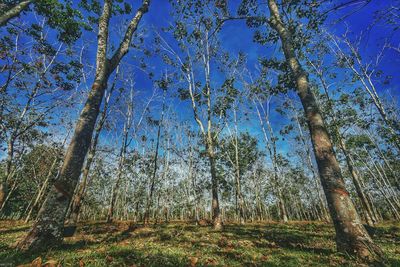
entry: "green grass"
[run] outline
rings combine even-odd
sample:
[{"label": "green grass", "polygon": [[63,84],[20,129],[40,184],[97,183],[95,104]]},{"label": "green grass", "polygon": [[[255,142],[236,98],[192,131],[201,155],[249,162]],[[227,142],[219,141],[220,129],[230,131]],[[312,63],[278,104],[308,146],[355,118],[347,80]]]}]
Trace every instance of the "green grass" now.
[{"label": "green grass", "polygon": [[[147,227],[137,226],[124,222],[109,224],[98,222],[79,225],[78,231],[74,237],[66,238],[62,246],[37,255],[20,253],[11,247],[27,230],[29,226],[18,222],[0,221],[0,264],[12,266],[23,264],[29,264],[36,259],[49,266],[197,266],[350,266],[360,266],[357,262],[345,256],[335,252],[334,235],[333,228],[328,224],[312,222],[294,222],[286,224],[271,223],[238,225],[232,224],[226,225],[222,232],[216,232],[209,228],[178,222]],[[400,266],[400,224],[385,224],[379,226],[374,237],[376,241],[386,253],[388,266]]]}]

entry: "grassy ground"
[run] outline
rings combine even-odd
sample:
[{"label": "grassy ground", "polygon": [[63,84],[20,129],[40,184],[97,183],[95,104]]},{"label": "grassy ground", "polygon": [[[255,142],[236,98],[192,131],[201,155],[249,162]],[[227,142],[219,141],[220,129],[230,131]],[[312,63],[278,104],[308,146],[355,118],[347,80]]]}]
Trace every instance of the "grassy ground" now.
[{"label": "grassy ground", "polygon": [[[43,265],[52,266],[305,266],[360,266],[355,261],[335,252],[333,228],[325,223],[295,222],[284,224],[273,223],[238,225],[226,225],[223,232],[216,232],[207,227],[200,227],[183,223],[162,224],[150,227],[145,227],[130,225],[125,222],[111,224],[99,223],[87,223],[79,226],[77,234],[73,237],[67,238],[62,246],[38,255],[26,254],[19,253],[12,248],[12,244],[27,231],[29,226],[18,222],[0,221],[0,266],[15,266],[21,264],[40,266],[40,261]],[[386,253],[389,266],[400,266],[400,224],[386,224],[378,227],[374,238]]]}]

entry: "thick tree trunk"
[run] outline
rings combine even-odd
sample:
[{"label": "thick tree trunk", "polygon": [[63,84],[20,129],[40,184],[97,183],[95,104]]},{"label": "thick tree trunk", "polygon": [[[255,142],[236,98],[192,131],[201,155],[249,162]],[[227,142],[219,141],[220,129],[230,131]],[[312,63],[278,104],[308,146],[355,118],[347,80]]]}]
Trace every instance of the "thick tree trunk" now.
[{"label": "thick tree trunk", "polygon": [[150,0],[143,0],[142,5],[138,10],[130,22],[123,38],[117,50],[109,60],[107,57],[107,47],[109,22],[112,11],[112,0],[105,0],[104,3],[102,14],[99,20],[98,43],[96,59],[96,76],[83,110],[76,125],[74,134],[66,153],[59,177],[52,187],[44,203],[39,212],[38,218],[26,236],[17,245],[19,249],[26,250],[31,250],[44,249],[48,247],[60,244],[62,240],[65,217],[79,179],[84,161],[91,142],[93,132],[101,104],[109,77],[114,71],[128,51],[133,34],[136,30],[139,22],[148,9]]},{"label": "thick tree trunk", "polygon": [[[362,188],[361,182],[357,172],[353,165],[353,161],[349,152],[346,147],[344,138],[341,133],[337,121],[337,117],[334,109],[329,111],[329,112],[333,121],[334,126],[334,130],[338,139],[340,149],[345,157],[346,163],[354,185],[356,190],[357,195],[360,200],[366,222],[368,225],[372,226],[377,223],[377,219],[374,214],[371,203],[368,200]],[[317,69],[315,65],[312,65],[317,72],[318,77],[321,82],[325,95],[330,102],[331,100],[330,95],[328,90],[328,86],[325,81],[322,72]]]},{"label": "thick tree trunk", "polygon": [[307,142],[303,132],[302,126],[300,122],[299,115],[297,111],[294,106],[292,106],[295,113],[295,117],[300,136],[300,139],[305,149],[305,150],[307,157],[307,162],[308,166],[312,173],[313,179],[314,182],[315,180],[315,185],[317,192],[319,203],[319,204],[321,211],[321,215],[324,220],[329,221],[329,216],[325,201],[322,194],[323,194],[320,182],[320,179],[317,174],[313,164],[311,150]]},{"label": "thick tree trunk", "polygon": [[91,139],[93,130],[106,85],[104,81],[94,83],[90,94],[76,126],[74,135],[67,151],[59,177],[50,190],[48,196],[39,212],[38,218],[26,237],[18,243],[19,249],[30,249],[34,250],[51,246],[60,243],[62,239],[64,222],[65,216],[76,185],[79,179],[80,173]]},{"label": "thick tree trunk", "polygon": [[269,21],[271,26],[279,35],[286,60],[294,79],[297,91],[304,109],[311,136],[322,185],[327,199],[328,205],[336,232],[336,242],[338,251],[354,255],[366,261],[372,261],[381,260],[382,252],[379,247],[374,244],[371,238],[363,226],[361,221],[346,189],[338,162],[334,153],[331,141],[325,126],[314,96],[312,93],[308,83],[308,75],[302,68],[296,56],[290,33],[285,27],[280,17],[279,10],[275,0],[268,0],[268,4],[271,16]]},{"label": "thick tree trunk", "polygon": [[33,2],[36,2],[33,0],[25,0],[27,1],[22,1],[17,4],[10,9],[6,11],[0,15],[0,26],[5,26],[9,20],[10,20],[15,17],[16,17],[24,10]]},{"label": "thick tree trunk", "polygon": [[89,175],[92,164],[96,153],[99,137],[102,130],[107,117],[108,107],[111,96],[115,88],[116,81],[119,73],[119,68],[117,68],[115,77],[111,88],[105,98],[105,103],[98,123],[96,127],[95,132],[89,151],[88,156],[86,160],[85,166],[82,173],[83,178],[75,195],[72,203],[70,216],[68,222],[69,224],[74,225],[78,222],[79,215],[88,182]]}]

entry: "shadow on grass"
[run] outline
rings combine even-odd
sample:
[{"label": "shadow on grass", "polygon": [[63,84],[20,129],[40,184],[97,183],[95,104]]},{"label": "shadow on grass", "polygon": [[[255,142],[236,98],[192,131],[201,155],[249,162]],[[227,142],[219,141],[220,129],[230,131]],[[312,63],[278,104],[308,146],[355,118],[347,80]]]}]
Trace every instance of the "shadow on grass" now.
[{"label": "shadow on grass", "polygon": [[176,255],[172,255],[162,251],[158,252],[146,253],[144,251],[136,250],[131,248],[127,248],[122,250],[114,251],[108,254],[109,265],[118,266],[126,265],[127,266],[133,265],[146,266],[188,266],[188,260],[183,258]]},{"label": "shadow on grass", "polygon": [[30,228],[30,226],[25,226],[23,227],[13,228],[5,230],[0,230],[0,235],[10,234],[15,233],[22,231],[24,231]]},{"label": "shadow on grass", "polygon": [[91,246],[100,244],[102,242],[97,242],[85,240],[80,240],[73,243],[64,243],[58,246],[45,250],[40,250],[32,252],[33,251],[20,251],[13,247],[9,246],[0,245],[0,264],[13,264],[9,266],[28,263],[31,262],[38,257],[44,257],[50,253],[71,252],[81,249],[87,248]]},{"label": "shadow on grass", "polygon": [[[78,234],[75,238],[67,239],[64,244],[49,251],[34,253],[27,253],[19,252],[9,246],[6,242],[0,243],[0,263],[11,264],[10,266],[31,262],[39,256],[45,258],[56,254],[56,258],[66,256],[68,263],[82,257],[97,266],[122,266],[126,265],[149,266],[190,266],[188,257],[198,251],[202,256],[195,257],[225,258],[228,262],[242,266],[298,266],[297,263],[304,262],[304,257],[325,266],[332,265],[330,261],[335,255],[332,239],[334,235],[332,228],[328,225],[297,224],[225,225],[223,232],[216,232],[209,228],[186,224],[160,224],[143,227],[143,225],[126,222],[119,222],[111,224],[103,222],[78,224]],[[398,234],[398,227],[379,231],[378,235],[396,238]],[[128,239],[138,242],[148,242],[152,245],[139,248],[132,242],[122,243]],[[7,235],[23,231],[29,228],[24,226],[16,229],[9,229],[4,231]],[[396,258],[389,258],[389,266],[400,266],[400,260]],[[253,257],[259,257],[260,262],[254,263]],[[87,251],[82,253],[82,249]],[[323,257],[315,256],[319,254]],[[287,253],[290,251],[295,254]]]},{"label": "shadow on grass", "polygon": [[[314,239],[315,235],[305,232],[301,232],[291,229],[284,227],[265,226],[261,227],[255,227],[247,228],[235,226],[227,226],[224,231],[232,234],[238,239],[244,239],[242,240],[250,239],[254,243],[260,247],[264,246],[269,247],[275,245],[280,248],[284,248],[292,250],[298,250],[306,252],[322,254],[327,255],[334,253],[333,249],[324,247],[316,246],[314,244],[316,240]],[[268,242],[259,242],[262,240],[266,240]]]}]

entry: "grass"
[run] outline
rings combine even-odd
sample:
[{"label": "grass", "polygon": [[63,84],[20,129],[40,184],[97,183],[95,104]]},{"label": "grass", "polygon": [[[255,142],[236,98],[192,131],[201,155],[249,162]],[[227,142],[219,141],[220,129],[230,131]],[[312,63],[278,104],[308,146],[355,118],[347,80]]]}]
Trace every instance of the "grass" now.
[{"label": "grass", "polygon": [[[36,255],[21,253],[12,248],[12,244],[16,242],[30,227],[20,222],[0,221],[0,266],[13,266],[25,264],[29,266],[40,266],[39,262],[45,266],[361,266],[356,261],[341,254],[335,252],[334,233],[333,228],[328,224],[316,222],[293,222],[286,224],[271,223],[238,225],[234,224],[225,225],[223,232],[216,232],[208,227],[202,227],[180,222],[144,227],[124,222],[109,224],[98,222],[89,222],[79,225],[76,235],[66,239],[63,245],[46,252]],[[400,266],[400,224],[389,223],[378,226],[374,239],[386,253],[388,266]]]}]

